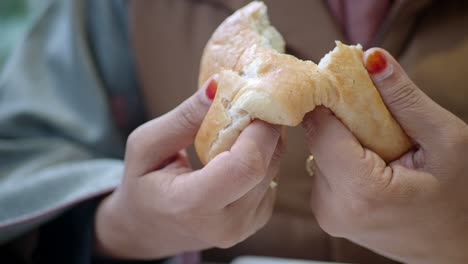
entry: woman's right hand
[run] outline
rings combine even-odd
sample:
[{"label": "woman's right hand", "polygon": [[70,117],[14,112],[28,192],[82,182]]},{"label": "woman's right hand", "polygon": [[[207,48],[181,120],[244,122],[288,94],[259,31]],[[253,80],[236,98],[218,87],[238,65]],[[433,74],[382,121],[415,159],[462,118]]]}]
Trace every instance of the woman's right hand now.
[{"label": "woman's right hand", "polygon": [[468,263],[468,255],[466,249],[468,242],[468,194],[466,190],[468,183],[468,126],[460,119],[433,101],[416,86],[395,59],[383,49],[374,48],[365,52],[365,64],[386,105],[416,146],[398,159],[387,164],[374,152],[364,147],[344,125],[329,111],[322,108],[309,113],[303,122],[314,159],[311,167],[315,172],[313,177],[311,206],[318,223],[328,233],[334,236],[343,237],[383,255],[405,263]]},{"label": "woman's right hand", "polygon": [[230,247],[250,236],[265,224],[271,216],[275,197],[275,189],[269,187],[272,180],[278,174],[281,151],[280,136],[280,128],[257,120],[244,130],[230,151],[219,154],[202,169],[193,171],[183,149],[193,141],[197,131],[210,105],[210,91],[216,90],[216,82],[213,78],[207,85],[172,111],[137,128],[128,138],[125,159],[125,174],[122,184],[100,204],[96,213],[95,226],[96,246],[99,254],[121,258],[155,259],[169,256],[186,251],[200,250],[212,247]]}]

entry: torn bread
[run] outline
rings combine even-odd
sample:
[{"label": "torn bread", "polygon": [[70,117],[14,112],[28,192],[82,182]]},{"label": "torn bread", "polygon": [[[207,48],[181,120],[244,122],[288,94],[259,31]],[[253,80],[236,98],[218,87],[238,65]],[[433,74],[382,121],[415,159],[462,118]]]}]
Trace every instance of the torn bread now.
[{"label": "torn bread", "polygon": [[199,83],[203,83],[215,73],[219,73],[218,89],[212,105],[197,134],[195,141],[196,151],[201,161],[205,164],[217,154],[230,149],[241,132],[256,118],[269,123],[290,126],[296,126],[301,122],[305,114],[320,105],[327,107],[344,123],[364,146],[374,151],[387,161],[393,160],[408,150],[411,145],[410,140],[389,112],[362,63],[363,52],[360,46],[348,46],[338,42],[336,48],[325,56],[318,65],[310,61],[300,60],[290,55],[284,54],[284,41],[280,34],[269,23],[266,6],[261,2],[253,2],[228,17],[215,31],[205,48],[201,63]]}]

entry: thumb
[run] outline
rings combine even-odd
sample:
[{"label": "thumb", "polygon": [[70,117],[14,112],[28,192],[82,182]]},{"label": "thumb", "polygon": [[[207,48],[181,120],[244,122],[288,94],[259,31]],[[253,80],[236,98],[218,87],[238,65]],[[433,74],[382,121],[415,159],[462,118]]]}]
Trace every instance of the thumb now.
[{"label": "thumb", "polygon": [[199,128],[210,106],[216,92],[217,86],[217,76],[215,75],[208,80],[196,93],[171,111],[160,117],[152,120],[142,125],[132,132],[127,141],[126,160],[127,161],[126,168],[135,175],[143,175],[151,171],[159,168],[186,146],[192,143]]},{"label": "thumb", "polygon": [[214,75],[204,83],[196,93],[171,111],[157,119],[159,126],[167,132],[180,140],[185,140],[186,144],[183,146],[191,144],[204,118],[208,111],[216,92],[218,76]]},{"label": "thumb", "polygon": [[433,101],[416,86],[409,78],[403,69],[395,59],[385,50],[378,48],[371,48],[364,53],[364,63],[383,99],[387,107],[408,135],[421,146],[426,145],[431,145],[432,141],[446,129],[443,125],[442,121],[446,119],[448,112]]}]

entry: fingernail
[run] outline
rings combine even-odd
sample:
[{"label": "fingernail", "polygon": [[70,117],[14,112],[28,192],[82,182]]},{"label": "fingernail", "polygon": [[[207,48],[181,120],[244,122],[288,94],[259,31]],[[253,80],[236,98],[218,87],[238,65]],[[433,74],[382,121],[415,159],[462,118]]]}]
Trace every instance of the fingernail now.
[{"label": "fingernail", "polygon": [[208,99],[213,100],[215,97],[217,89],[217,82],[215,78],[211,78],[211,79],[205,90],[205,94]]},{"label": "fingernail", "polygon": [[388,77],[393,73],[393,65],[389,64],[385,56],[381,51],[377,50],[372,50],[371,52],[366,54],[367,55],[365,59],[365,66],[367,70],[372,76],[375,81],[380,81],[387,78]]}]

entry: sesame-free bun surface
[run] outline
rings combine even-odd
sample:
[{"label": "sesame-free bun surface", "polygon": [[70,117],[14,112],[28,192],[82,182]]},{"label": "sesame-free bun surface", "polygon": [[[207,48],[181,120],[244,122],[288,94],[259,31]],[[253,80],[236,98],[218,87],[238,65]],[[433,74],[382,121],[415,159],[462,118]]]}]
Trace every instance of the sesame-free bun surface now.
[{"label": "sesame-free bun surface", "polygon": [[338,42],[336,48],[324,57],[318,65],[310,61],[300,60],[290,55],[284,54],[284,41],[280,34],[269,23],[266,6],[261,2],[252,2],[229,17],[218,27],[205,47],[201,62],[199,84],[203,83],[214,74],[219,74],[218,89],[212,105],[199,130],[195,140],[196,152],[204,165],[217,154],[230,149],[241,132],[255,118],[274,124],[296,126],[301,122],[305,114],[319,105],[325,105],[345,124],[364,146],[374,151],[387,161],[395,159],[410,148],[411,142],[389,112],[362,63],[363,50],[360,46],[348,46]]}]

